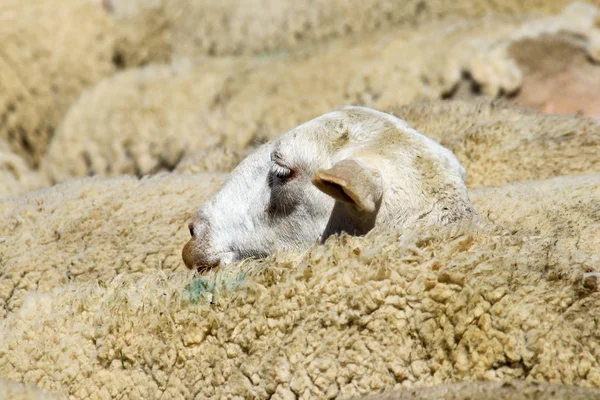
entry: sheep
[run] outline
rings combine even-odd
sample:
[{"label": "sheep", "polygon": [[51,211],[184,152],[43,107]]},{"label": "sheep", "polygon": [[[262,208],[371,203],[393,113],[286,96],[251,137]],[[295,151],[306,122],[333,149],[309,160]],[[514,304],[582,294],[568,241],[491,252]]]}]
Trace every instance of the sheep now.
[{"label": "sheep", "polygon": [[[26,293],[35,290],[49,290],[73,280],[79,282],[98,279],[106,280],[121,272],[158,269],[185,270],[179,245],[189,237],[184,221],[194,213],[190,205],[199,204],[210,196],[224,181],[227,174],[170,174],[137,180],[132,177],[105,179],[96,178],[62,184],[52,188],[0,201],[0,252],[3,274],[0,278],[0,318],[19,307]],[[522,229],[542,229],[549,234],[567,234],[587,223],[592,234],[596,224],[589,217],[589,210],[595,207],[592,194],[597,192],[598,185],[591,179],[573,179],[577,186],[562,190],[571,177],[557,178],[556,183],[509,184],[503,189],[486,191],[480,186],[497,186],[512,181],[524,181],[562,175],[591,174],[595,171],[600,172],[600,164],[595,150],[599,145],[600,127],[581,118],[548,116],[485,102],[474,104],[459,101],[445,102],[436,101],[412,105],[393,110],[399,118],[405,119],[418,130],[449,147],[469,171],[467,185],[478,190],[471,190],[469,195],[481,217],[493,219],[507,228],[523,223]],[[597,235],[590,234],[579,240],[574,234],[560,240],[569,248],[578,241],[588,249]],[[227,158],[227,153],[220,150],[213,155],[207,155],[210,159]],[[522,213],[519,218],[509,218],[517,207]],[[518,202],[519,197],[526,195],[528,202]],[[123,232],[118,240],[114,232]],[[140,230],[135,223],[148,228]],[[576,221],[577,228],[572,228],[572,221]],[[563,206],[570,212],[560,212]],[[580,203],[581,208],[571,206]]]},{"label": "sheep", "polygon": [[[517,91],[522,83],[522,73],[509,51],[513,43],[547,34],[578,35],[582,44],[589,47],[598,31],[593,24],[598,8],[576,2],[560,14],[552,17],[510,18],[491,17],[480,20],[426,24],[417,29],[397,29],[382,36],[340,40],[299,53],[267,58],[207,59],[197,64],[180,61],[170,66],[156,66],[122,72],[90,89],[70,109],[58,130],[42,163],[42,169],[48,171],[52,182],[61,182],[71,177],[96,174],[111,176],[125,173],[148,174],[163,169],[171,170],[183,156],[219,145],[242,150],[258,137],[274,137],[305,121],[346,104],[356,104],[384,110],[418,100],[451,96],[465,79],[463,73],[470,76],[486,95],[493,96]],[[475,114],[469,121],[485,127],[485,122]]]},{"label": "sheep", "polygon": [[[554,246],[555,238],[469,224],[412,231],[374,230],[363,237],[335,236],[303,253],[279,253],[270,259],[246,261],[238,266],[240,272],[249,272],[240,280],[203,280],[190,272],[125,273],[104,282],[76,282],[48,293],[29,293],[21,307],[0,321],[0,376],[78,398],[119,396],[134,399],[177,398],[344,398],[381,392],[475,380],[504,381],[513,379],[600,388],[600,367],[597,359],[600,334],[595,317],[600,311],[599,292],[585,288],[581,281],[589,266],[585,260],[563,263],[575,255],[568,249]],[[503,196],[496,200],[514,202],[516,207],[539,206]],[[597,222],[588,214],[581,214],[580,226]],[[556,199],[564,193],[548,190],[548,197]],[[586,198],[593,204],[598,196]]]},{"label": "sheep", "polygon": [[178,26],[177,22],[188,15],[175,16],[167,12],[167,7],[171,2],[164,2],[160,0],[132,1],[103,0],[106,8],[114,20],[116,38],[114,51],[117,60],[123,69],[150,64],[169,63],[172,59],[176,59],[180,57],[174,57],[174,47],[178,44],[171,38],[173,27]]},{"label": "sheep", "polygon": [[55,129],[69,106],[87,86],[95,83],[115,71],[112,60],[114,42],[113,25],[109,16],[99,5],[79,0],[33,0],[24,2],[19,0],[3,0],[0,4],[0,52],[0,139],[6,140],[17,154],[23,157],[31,166],[37,166],[51,139]]},{"label": "sheep", "polygon": [[[0,277],[0,318],[18,309],[29,291],[49,291],[70,282],[107,281],[119,273],[157,270],[180,271],[186,268],[181,260],[179,243],[185,241],[187,232],[184,221],[193,215],[189,205],[205,201],[226,179],[226,174],[200,174],[196,175],[163,174],[140,181],[129,177],[74,181],[18,197],[0,200],[0,255],[3,273]],[[481,188],[469,191],[469,197],[481,217],[507,230],[515,230],[526,235],[555,237],[558,249],[594,254],[593,249],[600,247],[600,226],[591,213],[600,197],[600,173],[587,176],[566,176],[545,181],[508,184],[499,188]],[[569,265],[574,260],[563,260],[563,265]]]},{"label": "sheep", "polygon": [[206,118],[199,110],[208,109],[215,98],[210,94],[216,94],[230,77],[226,69],[234,67],[234,60],[222,60],[213,63],[200,71],[194,71],[189,63],[183,62],[166,67],[152,66],[139,71],[135,70],[124,71],[102,82],[82,95],[75,105],[67,112],[39,168],[46,173],[54,183],[62,182],[72,177],[94,175],[111,176],[125,174],[147,175],[165,169],[173,169],[190,149],[198,149],[214,147],[222,141],[219,135],[205,128]]},{"label": "sheep", "polygon": [[[224,174],[162,174],[139,181],[133,177],[75,181],[0,202],[0,299],[0,378],[37,384],[40,388],[72,397],[187,398],[325,396],[351,397],[380,391],[472,380],[522,379],[600,388],[600,372],[597,361],[598,330],[592,317],[600,308],[597,286],[586,284],[586,278],[597,272],[600,222],[594,212],[600,199],[600,173],[583,176],[563,176],[544,181],[510,183],[498,188],[477,188],[468,193],[481,218],[497,227],[475,224],[402,231],[376,229],[363,237],[335,236],[302,252],[279,253],[265,260],[246,260],[200,278],[185,269],[178,254],[178,242],[183,240],[190,204],[203,202],[225,180]],[[524,115],[521,130],[528,130],[535,120]],[[531,152],[544,145],[544,140],[530,142]],[[576,137],[581,125],[568,125]],[[562,167],[572,173],[566,164],[557,164],[557,175]],[[509,163],[509,168],[522,168],[519,163]],[[511,109],[504,116],[518,117]]]},{"label": "sheep", "polygon": [[[47,291],[72,281],[79,282],[98,280],[105,281],[119,273],[160,269],[175,271],[186,269],[181,260],[179,244],[185,240],[187,231],[184,221],[192,215],[189,204],[200,203],[209,197],[226,179],[226,174],[201,174],[195,175],[163,174],[139,181],[131,177],[114,178],[106,180],[97,178],[70,182],[19,197],[13,197],[0,201],[0,252],[3,274],[0,278],[0,318],[17,309],[28,292],[38,290]],[[600,194],[600,174],[579,177],[567,176],[538,182],[508,184],[500,188],[482,188],[470,191],[469,196],[481,217],[502,227],[533,235],[545,235],[557,237],[557,246],[566,249],[591,252],[600,245],[599,225],[589,210],[594,210]]]},{"label": "sheep", "polygon": [[501,4],[480,0],[463,0],[459,2],[449,2],[428,0],[416,6],[412,3],[390,2],[385,0],[319,1],[285,1],[257,0],[241,5],[231,0],[218,2],[210,1],[168,0],[106,0],[108,7],[115,18],[118,35],[118,53],[123,63],[128,67],[150,63],[165,62],[183,57],[193,58],[204,55],[221,55],[259,54],[300,49],[337,37],[367,35],[371,32],[387,31],[392,27],[414,27],[429,21],[436,22],[445,17],[472,19],[499,12],[503,14],[521,15],[525,13],[555,13],[568,4],[570,0],[534,1],[506,1]]},{"label": "sheep", "polygon": [[388,114],[364,107],[347,106],[305,123],[260,147],[240,163],[220,190],[201,207],[189,225],[191,236],[182,253],[185,264],[191,269],[203,269],[250,257],[264,257],[276,251],[313,242],[318,237],[325,238],[341,232],[363,235],[377,225],[386,224],[400,229],[419,224],[446,224],[473,216],[473,211],[465,184],[466,172],[452,153],[410,127],[405,121]]}]

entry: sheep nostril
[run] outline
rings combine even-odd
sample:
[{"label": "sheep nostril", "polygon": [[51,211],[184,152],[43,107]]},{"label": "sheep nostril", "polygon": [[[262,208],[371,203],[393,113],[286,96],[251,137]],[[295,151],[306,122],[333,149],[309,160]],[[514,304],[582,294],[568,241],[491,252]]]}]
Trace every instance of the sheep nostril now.
[{"label": "sheep nostril", "polygon": [[194,226],[193,222],[190,222],[188,225],[189,231],[192,238],[194,238],[195,237]]}]

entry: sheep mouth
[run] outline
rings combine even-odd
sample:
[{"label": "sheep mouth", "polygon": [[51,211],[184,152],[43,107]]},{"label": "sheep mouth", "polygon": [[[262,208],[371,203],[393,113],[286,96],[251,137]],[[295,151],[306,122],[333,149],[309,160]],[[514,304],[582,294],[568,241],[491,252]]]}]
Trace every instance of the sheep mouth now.
[{"label": "sheep mouth", "polygon": [[212,267],[198,267],[196,270],[197,273],[201,275],[203,275],[207,273],[211,270],[212,270]]},{"label": "sheep mouth", "polygon": [[200,274],[205,274],[214,269],[222,265],[219,259],[215,258],[216,259],[208,260],[203,260],[200,262],[194,263],[190,265],[185,264],[190,270],[194,270]]},{"label": "sheep mouth", "polygon": [[190,239],[182,249],[182,258],[184,263],[188,269],[196,271],[201,274],[205,274],[213,269],[230,263],[235,260],[235,253],[228,251],[222,251],[209,254],[205,253],[194,239]]},{"label": "sheep mouth", "polygon": [[209,255],[204,254],[197,242],[193,239],[190,239],[182,249],[182,259],[187,268],[193,270],[197,270],[201,272],[209,270],[217,266],[222,262],[218,254],[207,256]]},{"label": "sheep mouth", "polygon": [[229,251],[223,251],[212,254],[209,259],[204,259],[194,267],[201,275],[216,268],[225,266],[237,260],[235,252]]}]

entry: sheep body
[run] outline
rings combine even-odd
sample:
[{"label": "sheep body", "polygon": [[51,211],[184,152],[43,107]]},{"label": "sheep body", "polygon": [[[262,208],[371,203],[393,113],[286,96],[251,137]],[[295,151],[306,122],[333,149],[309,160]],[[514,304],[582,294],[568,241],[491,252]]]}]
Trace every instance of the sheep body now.
[{"label": "sheep body", "polygon": [[384,225],[400,229],[416,225],[442,225],[473,216],[473,211],[465,184],[466,173],[452,152],[410,127],[405,121],[386,113],[364,107],[346,106],[306,122],[263,145],[243,160],[233,171],[223,186],[201,206],[189,225],[191,236],[182,253],[185,264],[190,268],[204,268],[252,257],[263,257],[279,250],[297,247],[302,248],[318,239],[324,240],[329,236],[343,232],[361,236],[375,227]]},{"label": "sheep body", "polygon": [[251,147],[245,148],[241,150],[231,149],[224,147],[216,147],[205,150],[201,150],[184,157],[177,165],[174,171],[176,173],[189,174],[207,172],[219,172],[226,173],[230,172],[246,157],[255,149]]},{"label": "sheep body", "polygon": [[187,62],[167,67],[151,66],[140,71],[132,70],[120,73],[102,82],[82,95],[75,106],[69,110],[48,150],[41,167],[51,178],[53,182],[60,182],[74,176],[131,174],[144,175],[164,169],[173,169],[189,149],[210,148],[223,140],[205,127],[206,115],[202,110],[210,108],[215,95],[230,77],[226,70],[234,64],[234,60],[222,60],[195,72]]},{"label": "sheep body", "polygon": [[69,106],[87,86],[97,82],[114,71],[112,60],[113,52],[112,20],[99,5],[79,0],[33,0],[24,2],[17,0],[3,0],[0,4],[0,86],[0,139],[6,140],[17,154],[23,156],[31,165],[37,165],[45,152],[56,127]]},{"label": "sheep body", "polygon": [[181,57],[194,57],[205,55],[257,54],[300,49],[334,38],[385,30],[399,26],[411,28],[427,22],[436,22],[449,16],[473,19],[489,14],[501,13],[509,15],[530,13],[547,14],[558,12],[568,4],[569,0],[504,2],[500,5],[493,2],[474,0],[450,2],[428,0],[418,4],[411,2],[404,3],[385,0],[353,1],[292,1],[258,0],[241,5],[231,0],[222,1],[156,0],[151,1],[109,0],[110,8],[116,19],[116,24],[119,35],[118,48],[124,62],[128,66],[154,62],[164,62]]},{"label": "sheep body", "polygon": [[508,107],[504,103],[484,101],[472,102],[455,100],[450,102],[421,102],[389,110],[391,113],[407,121],[416,129],[433,138],[453,152],[468,172],[467,187],[474,188],[484,186],[498,186],[508,182],[546,179],[562,175],[577,175],[600,171],[600,158],[597,154],[600,147],[600,125],[588,119],[570,116],[544,115],[522,108]]},{"label": "sheep body", "polygon": [[[488,17],[481,20],[422,26],[419,30],[399,29],[382,36],[340,40],[305,52],[266,59],[206,60],[197,65],[180,62],[173,66],[154,67],[128,71],[101,83],[85,94],[69,111],[57,133],[43,163],[43,169],[48,171],[53,181],[59,182],[70,177],[97,174],[106,176],[127,173],[147,174],[161,169],[172,169],[184,155],[221,144],[238,149],[245,147],[258,137],[274,137],[305,121],[345,104],[359,104],[382,110],[419,99],[443,97],[453,92],[458,83],[463,81],[463,72],[469,73],[487,95],[515,92],[521,84],[522,74],[509,51],[511,43],[549,33],[569,32],[580,36],[584,43],[598,33],[593,23],[598,8],[576,2],[559,15],[534,19]],[[480,40],[472,40],[475,33]]]},{"label": "sheep body", "polygon": [[555,248],[551,237],[525,235],[472,225],[410,232],[378,231],[363,237],[335,237],[303,254],[283,253],[270,260],[245,262],[239,269],[249,273],[229,290],[208,280],[197,298],[193,294],[195,276],[188,273],[123,274],[104,283],[75,283],[47,294],[29,294],[21,308],[8,315],[0,324],[0,377],[36,383],[46,390],[62,391],[80,399],[98,393],[148,399],[161,398],[286,397],[294,394],[300,397],[357,396],[381,391],[472,380],[499,380],[518,379],[600,388],[600,367],[597,362],[599,333],[593,316],[600,310],[600,296],[582,286],[585,264],[573,262],[565,266],[560,260],[571,256],[568,250]]},{"label": "sheep body", "polygon": [[591,265],[600,265],[600,255],[596,252],[600,245],[600,213],[597,202],[600,198],[600,174],[593,175],[563,176],[541,181],[515,182],[495,188],[481,188],[470,191],[470,196],[476,209],[487,220],[506,229],[514,229],[532,234],[557,238],[556,247],[567,248],[574,253],[581,252],[591,255],[595,260]]},{"label": "sheep body", "polygon": [[[148,263],[154,268],[173,270],[183,268],[178,249],[188,236],[184,221],[193,214],[195,206],[211,195],[225,181],[225,175],[197,176],[175,174],[138,181],[130,177],[104,181],[97,179],[74,182],[0,202],[0,254],[6,272],[0,282],[0,313],[4,315],[18,307],[27,291],[48,290],[68,282],[70,276],[80,280],[107,279],[122,271],[145,270]],[[397,109],[396,113],[416,128],[453,150],[461,163],[469,169],[467,184],[472,187],[500,185],[506,182],[595,172],[600,169],[595,150],[598,146],[599,126],[580,118],[547,116],[487,103],[472,104],[455,101],[447,103],[435,102],[422,103]],[[571,221],[588,220],[586,208],[596,209],[586,192],[597,193],[597,185],[592,178],[574,180],[582,189],[561,190],[560,186],[570,178],[557,179],[556,187],[527,194],[531,202],[521,210],[537,210],[532,204],[540,204],[539,216],[545,216],[544,205],[557,199],[554,193],[564,197],[564,203],[555,203],[553,217],[540,220],[539,225],[552,234],[551,226],[564,227],[557,231],[570,232],[569,222],[559,223],[563,205],[574,211]],[[497,220],[507,224],[529,221],[534,228],[537,215],[524,213],[521,219],[507,220],[476,191],[471,191],[475,207],[484,218],[489,213]],[[170,225],[155,232],[151,242],[142,244],[132,225],[132,214],[147,226],[169,220]],[[589,235],[581,242],[591,249],[595,235]],[[512,207],[508,193],[497,192],[501,198],[507,198],[508,208]],[[123,232],[124,238],[113,240],[114,232]],[[143,188],[137,196],[131,192],[139,185]],[[581,200],[582,209],[569,207]],[[87,240],[87,247],[81,252],[81,240]],[[161,196],[169,199],[169,207],[165,207]],[[118,218],[109,219],[116,211],[120,209]],[[516,143],[523,145],[526,150],[515,148]],[[594,232],[595,223],[590,223],[590,232]],[[490,135],[494,140],[480,140]],[[207,179],[213,179],[212,183],[202,183]],[[157,253],[149,258],[144,254]],[[517,185],[523,193],[528,191]],[[549,219],[555,225],[548,226]],[[582,198],[573,197],[574,192]]]}]

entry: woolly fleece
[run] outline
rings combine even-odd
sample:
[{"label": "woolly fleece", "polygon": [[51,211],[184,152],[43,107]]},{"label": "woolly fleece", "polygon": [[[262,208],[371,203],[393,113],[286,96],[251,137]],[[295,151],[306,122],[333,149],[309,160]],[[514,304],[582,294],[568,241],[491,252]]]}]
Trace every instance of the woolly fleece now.
[{"label": "woolly fleece", "polygon": [[233,60],[216,60],[200,70],[194,70],[189,63],[184,62],[168,66],[152,66],[139,70],[130,70],[117,74],[85,92],[67,114],[53,140],[41,167],[55,182],[61,182],[73,176],[136,174],[140,176],[164,169],[173,169],[189,150],[213,147],[223,141],[220,135],[206,129],[208,113],[218,93],[230,78],[228,70],[234,69],[237,62]]},{"label": "woolly fleece", "polygon": [[[77,398],[105,389],[129,396],[155,396],[171,383],[180,390],[208,373],[191,390],[203,390],[202,395],[221,395],[230,391],[247,396],[248,382],[234,371],[250,359],[262,363],[264,371],[242,370],[254,382],[253,374],[272,374],[267,367],[272,361],[259,361],[261,343],[282,343],[301,339],[284,336],[296,329],[317,330],[315,338],[302,339],[315,344],[332,341],[319,337],[321,330],[338,329],[339,335],[369,335],[374,326],[383,329],[378,340],[395,337],[396,333],[384,331],[396,327],[404,332],[398,339],[403,349],[375,351],[375,391],[394,387],[393,380],[430,384],[466,379],[527,378],[600,387],[596,361],[600,350],[593,347],[597,340],[586,336],[593,320],[583,318],[569,332],[557,321],[566,316],[543,314],[547,308],[563,312],[578,301],[593,304],[584,313],[593,313],[600,300],[594,290],[594,276],[584,277],[599,261],[593,251],[599,247],[600,215],[592,211],[600,199],[600,174],[576,177],[560,177],[545,182],[517,183],[498,188],[471,190],[472,201],[482,217],[496,222],[497,228],[461,227],[458,232],[426,231],[401,236],[393,232],[375,232],[366,238],[331,239],[325,247],[313,247],[308,256],[291,253],[277,255],[274,261],[246,262],[236,267],[243,271],[271,270],[250,280],[247,289],[235,288],[234,293],[243,293],[229,309],[218,313],[209,304],[193,304],[199,295],[215,302],[228,294],[194,282],[191,273],[170,274],[167,270],[183,269],[178,252],[186,237],[185,214],[206,195],[217,184],[206,177],[169,174],[138,181],[133,178],[91,179],[57,186],[2,205],[3,221],[21,221],[18,227],[4,226],[1,259],[7,260],[3,294],[6,323],[0,327],[5,346],[0,345],[0,376],[19,381],[33,382],[50,391],[66,390]],[[440,347],[450,354],[444,363],[433,356],[440,343],[426,349],[410,347],[436,329],[436,321],[456,333],[443,336],[460,338],[472,329],[462,347]],[[368,321],[374,310],[390,302],[402,306],[408,321],[391,323],[381,320],[361,334],[351,328],[358,319]],[[360,348],[348,349],[346,373],[369,376]],[[345,396],[366,393],[368,382],[345,382],[350,386],[339,391]],[[345,313],[350,325],[319,325],[319,319]],[[564,362],[549,355],[549,348],[568,355],[576,342],[581,347],[557,369],[549,365]],[[397,351],[405,357],[393,362],[400,379],[376,369],[398,356]],[[310,387],[313,394],[328,390],[334,376],[324,370],[326,386]],[[541,342],[554,334],[563,339],[543,350]],[[207,389],[222,384],[230,373],[237,377],[232,387]],[[485,335],[472,319],[502,332]],[[444,284],[433,290],[430,274],[439,274]],[[394,277],[392,282],[374,283],[379,272]],[[525,332],[509,334],[520,325],[513,318],[524,318]],[[26,295],[28,291],[57,289],[55,294]],[[140,363],[139,368],[121,370],[126,362]],[[458,310],[443,317],[437,314],[452,306]],[[480,314],[501,301],[489,317]],[[231,350],[233,361],[216,355]],[[433,307],[435,315],[421,316],[422,311]],[[254,306],[246,304],[245,296],[255,296]],[[306,375],[306,370],[296,377],[300,386]],[[60,290],[70,275],[74,283]],[[222,272],[226,281],[236,270]],[[258,385],[269,390],[264,377]],[[46,352],[61,354],[62,361]],[[404,324],[415,324],[405,332]],[[20,361],[28,353],[28,363]]]},{"label": "woolly fleece", "polygon": [[[478,381],[446,385],[441,385],[430,388],[416,388],[405,390],[384,392],[377,395],[363,397],[359,400],[408,400],[419,399],[424,400],[444,398],[446,400],[495,400],[499,398],[506,400],[547,400],[550,395],[553,400],[587,400],[599,395],[599,390],[572,386],[519,381],[503,382],[505,383]],[[34,386],[0,380],[0,398],[14,400],[58,400],[64,397],[43,392]]]},{"label": "woolly fleece", "polygon": [[476,102],[457,101],[447,102],[438,101],[417,103],[390,110],[393,114],[409,122],[414,128],[452,150],[467,171],[467,186],[473,188],[483,186],[497,186],[507,182],[545,179],[562,175],[573,175],[600,172],[600,125],[588,119],[572,116],[546,115],[516,107],[509,107],[501,102],[480,101]]},{"label": "woolly fleece", "polygon": [[60,391],[77,398],[220,398],[229,397],[276,398],[349,397],[387,390],[472,380],[520,379],[600,388],[600,330],[593,316],[600,312],[600,293],[585,282],[591,267],[565,249],[555,247],[555,238],[529,235],[472,224],[446,228],[401,232],[373,232],[364,237],[332,237],[322,246],[313,246],[306,254],[281,253],[270,259],[237,265],[240,271],[248,271],[243,280],[218,275],[201,282],[189,272],[177,273],[156,272],[123,274],[105,283],[75,283],[45,294],[29,293],[21,308],[0,321],[0,375],[13,380],[35,383],[46,390]]},{"label": "woolly fleece", "polygon": [[555,239],[554,246],[559,249],[567,249],[569,253],[575,255],[581,252],[581,257],[590,257],[592,266],[600,267],[600,255],[597,250],[600,246],[600,174],[576,176],[562,176],[546,180],[523,183],[518,182],[507,184],[497,188],[481,188],[469,191],[471,199],[480,216],[496,225],[508,230],[515,230],[539,236],[551,237]]},{"label": "woolly fleece", "polygon": [[471,0],[450,2],[437,0],[402,2],[386,0],[291,1],[269,0],[255,0],[241,4],[234,0],[215,1],[165,0],[108,0],[109,7],[115,17],[119,39],[118,48],[124,65],[133,66],[151,62],[164,62],[182,57],[193,57],[208,55],[256,54],[302,48],[334,38],[352,35],[356,36],[400,26],[412,28],[425,22],[438,21],[444,17],[451,16],[473,19],[489,14],[521,15],[527,13],[556,13],[569,4],[568,0],[493,1]]},{"label": "woolly fleece", "polygon": [[185,268],[181,260],[181,248],[189,236],[186,221],[203,201],[219,187],[225,178],[223,174],[171,175],[160,174],[153,177],[139,180],[133,177],[126,176],[105,180],[97,178],[72,181],[22,196],[0,200],[0,258],[2,269],[0,276],[0,317],[20,306],[26,293],[37,290],[45,291],[72,282],[91,281],[106,281],[123,272],[147,272],[157,270],[171,271]]},{"label": "woolly fleece", "polygon": [[[183,268],[180,258],[180,248],[188,236],[184,222],[224,180],[226,175],[183,176],[172,174],[138,181],[131,177],[103,181],[99,179],[73,182],[0,203],[0,236],[5,240],[0,245],[0,255],[5,261],[6,272],[0,279],[0,311],[3,315],[19,306],[25,293],[31,290],[48,290],[72,279],[79,280],[107,279],[123,271]],[[600,171],[596,151],[600,144],[599,126],[580,118],[542,115],[483,102],[475,104],[456,101],[449,103],[423,103],[397,109],[395,113],[455,151],[468,170],[468,183],[471,188],[514,181]],[[517,185],[506,189],[517,197],[528,196],[530,203],[520,211],[521,217],[514,220],[497,220],[508,226],[532,221],[532,227],[538,224],[550,235],[571,232],[568,221],[578,221],[575,217],[566,220],[562,225],[558,223],[565,209],[572,210],[575,216],[592,214],[597,207],[592,202],[598,191],[595,175],[590,178],[565,178],[555,187],[547,183],[530,185],[531,189]],[[491,192],[489,199],[506,199],[486,204],[487,194],[479,198],[476,191],[471,193],[475,207],[482,216],[503,216],[497,204],[507,204],[506,216],[516,212],[507,193]],[[224,167],[214,166],[215,171],[227,170],[234,165],[231,161],[242,153],[215,149],[213,153],[190,164],[182,163],[180,172],[194,172],[199,163],[222,160]],[[549,205],[549,199],[557,199],[553,193],[559,193],[564,200],[553,207],[553,214],[546,219],[539,220],[548,210],[527,215],[526,210],[536,210],[535,204]],[[152,241],[139,243],[142,233],[133,230],[137,223],[153,229]],[[600,237],[591,222],[586,231],[591,233],[579,242],[587,249],[593,248],[592,238]],[[172,221],[168,227],[161,227],[160,221]],[[577,210],[570,206],[578,204],[586,205]],[[38,266],[33,271],[28,265]]]},{"label": "woolly fleece", "polygon": [[114,41],[111,19],[101,7],[88,1],[74,0],[1,0],[0,5],[0,114],[0,139],[6,140],[16,153],[24,157],[30,164],[37,165],[64,113],[85,87],[99,81],[114,71],[112,60]]},{"label": "woolly fleece", "polygon": [[222,143],[231,148],[244,148],[257,137],[276,136],[305,121],[345,104],[358,104],[383,109],[425,98],[439,98],[451,93],[467,72],[485,93],[493,96],[518,90],[522,74],[508,51],[511,43],[547,33],[574,34],[590,41],[600,32],[594,25],[599,9],[583,3],[574,3],[557,16],[528,19],[516,18],[488,17],[478,21],[464,21],[450,25],[424,25],[418,30],[397,30],[386,35],[342,40],[302,53],[265,59],[231,59],[209,60],[197,65],[181,64],[127,71],[103,82],[86,93],[69,111],[54,139],[42,166],[56,183],[74,176],[97,174],[105,176],[127,173],[147,174],[160,169],[171,169],[185,155]]}]

